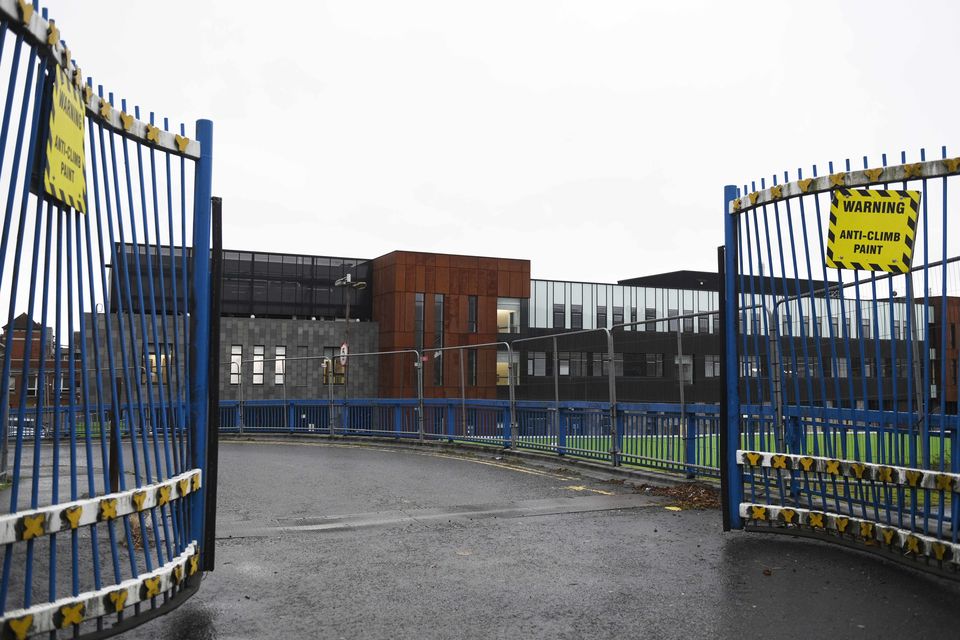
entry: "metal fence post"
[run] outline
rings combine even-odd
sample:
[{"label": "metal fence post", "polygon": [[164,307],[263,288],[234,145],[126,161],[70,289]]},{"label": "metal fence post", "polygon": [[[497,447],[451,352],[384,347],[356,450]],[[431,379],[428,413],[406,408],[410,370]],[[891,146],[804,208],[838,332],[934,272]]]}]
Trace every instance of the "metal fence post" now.
[{"label": "metal fence post", "polygon": [[455,434],[456,408],[452,403],[448,404],[446,413],[448,442],[453,442]]},{"label": "metal fence post", "polygon": [[460,380],[461,402],[461,423],[464,431],[464,435],[470,435],[467,428],[465,393],[465,375],[463,357],[464,353],[464,349],[458,349],[458,357]]},{"label": "metal fence post", "polygon": [[334,412],[332,383],[333,369],[332,359],[324,357],[321,361],[321,367],[323,371],[322,378],[327,387],[328,393],[328,403],[327,418],[329,434],[331,437],[335,435],[334,420],[333,416]]},{"label": "metal fence post", "polygon": [[244,403],[243,392],[243,382],[242,361],[236,365],[239,371],[238,398],[238,419],[239,433],[243,435],[244,429],[244,414],[243,407]]},{"label": "metal fence post", "polygon": [[508,376],[509,398],[509,414],[511,438],[514,447],[519,446],[519,425],[516,419],[516,404],[514,378],[513,357],[512,347],[509,343],[505,343],[506,345],[508,357]]},{"label": "metal fence post", "polygon": [[[558,438],[560,438],[559,432],[560,428],[560,419],[559,415],[560,411],[559,394],[559,365],[558,344],[557,337],[552,337],[553,355],[553,367],[554,405],[552,409],[553,429],[554,433],[558,433]],[[558,444],[565,447],[565,432],[562,437],[564,441],[562,445],[558,440]]]},{"label": "metal fence post", "polygon": [[686,416],[685,433],[685,460],[687,463],[687,477],[691,478],[695,477],[697,460],[696,452],[697,430],[697,415]]},{"label": "metal fence post", "polygon": [[611,330],[605,327],[603,328],[607,337],[607,342],[609,363],[608,374],[609,396],[609,413],[610,450],[611,462],[613,466],[619,466],[621,462],[620,459],[620,448],[618,440],[617,425],[617,410],[616,383],[615,356],[615,349],[613,337]]},{"label": "metal fence post", "polygon": [[566,451],[567,431],[566,426],[566,422],[560,414],[559,408],[554,408],[552,413],[555,421],[558,435],[558,446],[557,453],[561,456],[565,455]]},{"label": "metal fence post", "polygon": [[724,187],[723,210],[725,237],[725,249],[721,249],[719,264],[722,270],[723,282],[720,288],[720,296],[724,340],[722,344],[724,394],[721,409],[721,471],[722,493],[724,500],[724,530],[743,528],[739,508],[742,501],[742,474],[737,464],[736,451],[740,444],[739,370],[737,335],[736,257],[737,217],[728,211],[728,203],[738,197],[737,186],[728,185]]},{"label": "metal fence post", "polygon": [[[198,120],[196,124],[196,135],[201,147],[201,156],[196,166],[194,203],[192,267],[193,311],[191,316],[190,351],[191,374],[190,379],[190,414],[193,446],[191,463],[194,468],[206,469],[207,447],[207,413],[209,374],[208,364],[210,344],[210,271],[213,123],[208,120]],[[190,537],[200,543],[203,539],[203,523],[207,482],[203,482],[200,489],[193,497],[190,508]]]},{"label": "metal fence post", "polygon": [[423,442],[425,438],[424,425],[423,383],[423,358],[420,352],[415,350],[417,360],[415,365],[417,373],[417,391],[418,397],[417,416],[419,440]]}]

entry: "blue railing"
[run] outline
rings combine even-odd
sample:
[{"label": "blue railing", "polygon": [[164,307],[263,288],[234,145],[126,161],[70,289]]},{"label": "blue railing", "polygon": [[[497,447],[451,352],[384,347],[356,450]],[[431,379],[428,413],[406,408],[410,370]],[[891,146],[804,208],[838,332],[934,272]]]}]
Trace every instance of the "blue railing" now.
[{"label": "blue railing", "polygon": [[512,434],[510,404],[505,400],[423,399],[423,431],[418,423],[418,399],[352,399],[348,400],[293,400],[222,401],[220,405],[220,433],[264,433],[339,436],[371,436],[464,442],[501,447],[512,447],[613,463],[639,466],[711,477],[719,475],[719,409],[716,404],[619,403],[616,408],[616,428],[612,430],[610,405],[603,402],[549,402],[519,401],[515,403],[516,434]]}]

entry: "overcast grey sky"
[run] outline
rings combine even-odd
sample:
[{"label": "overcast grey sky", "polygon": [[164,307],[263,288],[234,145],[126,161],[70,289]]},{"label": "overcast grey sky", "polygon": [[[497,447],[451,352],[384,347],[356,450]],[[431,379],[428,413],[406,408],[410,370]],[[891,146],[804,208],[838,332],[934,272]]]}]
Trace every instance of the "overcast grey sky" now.
[{"label": "overcast grey sky", "polygon": [[922,145],[939,157],[940,144],[959,156],[956,66],[960,56],[958,3],[826,2],[455,1],[246,3],[233,1],[173,0],[48,0],[50,11],[83,71],[120,97],[178,121],[214,120],[214,192],[224,198],[225,247],[367,257],[398,249],[530,258],[534,277],[608,282],[671,269],[715,269],[715,247],[722,242],[722,187],[818,163],[870,154],[907,152],[913,161]]}]

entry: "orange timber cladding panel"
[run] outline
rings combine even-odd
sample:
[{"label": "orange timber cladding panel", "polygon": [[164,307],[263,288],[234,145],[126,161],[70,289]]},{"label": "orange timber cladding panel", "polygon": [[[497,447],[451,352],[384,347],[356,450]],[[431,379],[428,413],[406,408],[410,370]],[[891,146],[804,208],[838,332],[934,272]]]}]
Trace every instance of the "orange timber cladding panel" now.
[{"label": "orange timber cladding panel", "polygon": [[[445,347],[492,343],[497,339],[497,297],[530,298],[530,262],[521,260],[396,251],[373,260],[374,295],[373,300],[373,318],[379,325],[380,351],[392,351],[415,348],[415,293],[424,293],[424,346],[432,347],[436,331],[434,294],[444,294],[443,334]],[[380,365],[379,393],[384,397],[411,397],[416,395],[416,377],[412,364],[413,354],[402,356],[383,356]],[[460,397],[460,364],[455,353],[449,352],[443,360],[443,386],[433,386],[433,359],[424,367],[424,396],[429,397]],[[496,348],[482,348],[477,351],[477,385],[467,391],[472,398],[496,398]],[[468,296],[477,296],[477,332],[468,332]]]}]

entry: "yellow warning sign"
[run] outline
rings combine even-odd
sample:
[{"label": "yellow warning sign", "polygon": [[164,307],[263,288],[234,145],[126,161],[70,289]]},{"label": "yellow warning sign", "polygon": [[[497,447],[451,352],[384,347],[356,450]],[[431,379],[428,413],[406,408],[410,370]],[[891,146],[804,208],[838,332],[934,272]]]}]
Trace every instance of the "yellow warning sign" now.
[{"label": "yellow warning sign", "polygon": [[80,91],[72,84],[63,69],[56,66],[49,117],[49,130],[47,139],[44,174],[44,191],[63,204],[85,213],[86,187],[85,178],[84,123],[85,110]]},{"label": "yellow warning sign", "polygon": [[919,191],[850,189],[838,188],[833,193],[830,215],[826,264],[830,268],[904,273],[911,268],[920,197]]}]

